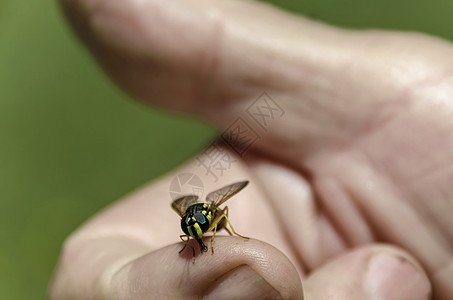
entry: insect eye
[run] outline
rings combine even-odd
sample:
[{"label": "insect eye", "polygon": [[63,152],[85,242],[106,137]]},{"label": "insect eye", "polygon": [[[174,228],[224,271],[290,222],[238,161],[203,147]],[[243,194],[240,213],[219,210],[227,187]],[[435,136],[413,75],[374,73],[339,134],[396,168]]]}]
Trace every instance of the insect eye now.
[{"label": "insect eye", "polygon": [[201,213],[194,213],[194,216],[196,220],[199,225],[201,230],[204,232],[209,228],[209,221],[205,215]]},{"label": "insect eye", "polygon": [[181,227],[182,229],[185,234],[189,235],[188,228],[188,226],[190,226],[191,217],[189,215],[185,215],[181,220]]},{"label": "insect eye", "polygon": [[207,222],[207,219],[205,215],[201,213],[195,213],[194,216],[197,222],[201,225]]}]

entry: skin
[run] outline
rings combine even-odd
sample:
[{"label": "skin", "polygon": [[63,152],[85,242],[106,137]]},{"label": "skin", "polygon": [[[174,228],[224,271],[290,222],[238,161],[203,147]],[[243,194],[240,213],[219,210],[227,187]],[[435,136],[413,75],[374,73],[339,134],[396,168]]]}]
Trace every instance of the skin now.
[{"label": "skin", "polygon": [[[71,24],[108,74],[117,84],[140,100],[168,110],[197,115],[223,130],[239,116],[247,117],[245,110],[265,90],[286,113],[274,119],[265,131],[248,119],[261,138],[215,183],[194,161],[124,198],[97,215],[67,239],[49,293],[51,299],[91,298],[108,299],[197,299],[202,297],[220,299],[281,298],[288,299],[453,299],[453,184],[453,155],[453,46],[446,41],[415,33],[345,30],[306,20],[261,3],[246,1],[173,1],[169,3],[155,0],[63,0],[62,6]],[[191,262],[192,251],[181,252],[179,218],[170,208],[168,189],[171,180],[183,171],[199,175],[207,192],[239,180],[250,180],[251,184],[227,203],[235,230],[251,239],[215,236],[215,254],[197,252],[196,265]]]}]

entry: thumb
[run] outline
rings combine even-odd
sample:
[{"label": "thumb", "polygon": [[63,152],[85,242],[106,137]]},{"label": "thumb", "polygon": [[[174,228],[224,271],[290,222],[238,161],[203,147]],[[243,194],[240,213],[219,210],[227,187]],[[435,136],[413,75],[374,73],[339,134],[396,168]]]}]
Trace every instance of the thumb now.
[{"label": "thumb", "polygon": [[421,268],[410,255],[403,251],[389,246],[367,246],[352,251],[341,256],[313,272],[306,280],[304,284],[304,289],[307,300],[316,299],[373,299],[400,300],[409,299],[414,300],[431,299],[431,285],[427,277]]},{"label": "thumb", "polygon": [[[225,1],[185,0],[166,1],[148,0],[60,0],[70,22],[108,74],[124,89],[141,100],[166,108],[200,115],[219,128],[226,129],[240,116],[248,122],[234,129],[240,132],[248,131],[246,139],[255,141],[265,134],[257,148],[287,161],[304,159],[310,155],[317,155],[330,146],[344,145],[388,119],[413,87],[426,82],[437,81],[441,74],[448,74],[452,64],[452,46],[436,39],[411,34],[374,32],[359,32],[335,28],[298,17],[257,1]],[[281,145],[294,148],[282,154]],[[274,114],[286,117],[274,119]],[[402,105],[411,105],[407,100]]]}]

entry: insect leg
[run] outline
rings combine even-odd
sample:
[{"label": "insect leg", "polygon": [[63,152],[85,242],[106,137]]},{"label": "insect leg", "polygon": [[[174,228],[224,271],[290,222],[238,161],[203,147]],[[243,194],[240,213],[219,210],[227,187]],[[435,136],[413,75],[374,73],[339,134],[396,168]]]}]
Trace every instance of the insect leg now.
[{"label": "insect leg", "polygon": [[[191,249],[192,248],[193,255],[192,259],[193,265],[195,262],[195,251],[193,246],[188,243],[188,242],[190,239],[191,238],[187,235],[180,235],[180,239],[184,242],[185,245],[184,246],[179,252],[180,254],[188,245]],[[187,240],[184,240],[183,237],[187,237]]]},{"label": "insect leg", "polygon": [[213,235],[211,239],[210,245],[212,254],[213,256],[214,252],[213,243],[214,239],[217,229],[217,224],[215,224],[214,227],[213,231]]},{"label": "insect leg", "polygon": [[[228,206],[225,206],[224,210],[223,208],[223,215],[219,218],[225,218],[231,229],[234,234],[245,239],[249,239],[250,238],[241,235],[236,232],[233,227],[231,223],[228,218]],[[225,227],[225,230],[226,228],[228,232],[230,231]],[[231,236],[231,233],[230,234]]]},{"label": "insect leg", "polygon": [[230,230],[226,227],[224,229],[228,232],[231,237],[233,235]]},{"label": "insect leg", "polygon": [[[189,236],[185,235],[180,235],[180,239],[184,242],[185,245],[184,246],[179,252],[180,253],[188,246],[192,248],[194,247],[192,246],[188,243],[188,242],[190,238]],[[183,237],[187,237],[187,240],[184,240]]]},{"label": "insect leg", "polygon": [[[231,229],[234,234],[245,239],[249,239],[250,238],[241,235],[236,232],[233,227],[227,216],[228,212],[228,207],[225,207],[221,212],[222,214],[214,220],[212,225],[211,226],[207,231],[213,231],[213,235],[211,239],[211,248],[212,254],[214,254],[214,250],[213,245],[214,238],[217,230],[217,226],[222,219],[225,218]],[[222,228],[224,228],[232,235],[230,231],[228,230],[226,226]]]}]

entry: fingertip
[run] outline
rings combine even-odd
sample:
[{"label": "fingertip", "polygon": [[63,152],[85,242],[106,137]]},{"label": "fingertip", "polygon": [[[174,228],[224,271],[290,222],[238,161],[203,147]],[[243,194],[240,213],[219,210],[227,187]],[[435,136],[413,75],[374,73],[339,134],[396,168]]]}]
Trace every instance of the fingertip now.
[{"label": "fingertip", "polygon": [[426,275],[408,260],[404,256],[385,253],[374,254],[369,261],[365,279],[365,289],[372,298],[389,299],[431,299],[431,287]]},{"label": "fingertip", "polygon": [[304,287],[308,299],[321,299],[331,295],[335,294],[336,299],[416,299],[430,299],[431,291],[431,285],[427,277],[424,272],[412,257],[406,252],[391,246],[370,246],[358,248],[335,259],[320,268],[307,277]]},{"label": "fingertip", "polygon": [[[216,257],[207,258],[207,264],[215,264],[220,267],[224,267],[222,274],[218,278],[229,278],[236,275],[228,273],[240,266],[237,272],[248,274],[256,280],[256,286],[242,284],[241,290],[244,295],[248,293],[255,295],[260,299],[260,295],[275,295],[279,299],[302,299],[303,295],[301,281],[298,273],[295,267],[285,255],[281,251],[269,244],[252,238],[246,239],[235,237],[217,237],[214,244]],[[250,268],[254,273],[246,270]],[[262,299],[275,299],[266,297]],[[249,283],[254,282],[250,278]],[[246,293],[246,288],[250,289]]]}]

